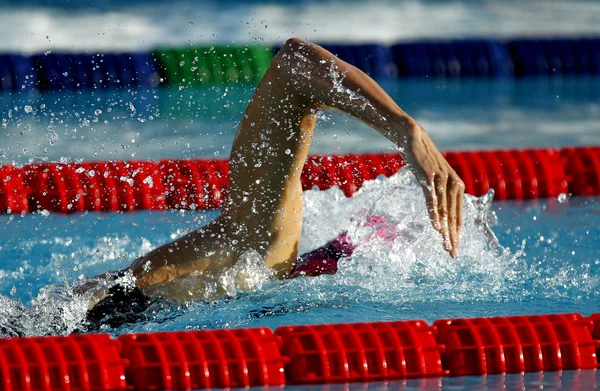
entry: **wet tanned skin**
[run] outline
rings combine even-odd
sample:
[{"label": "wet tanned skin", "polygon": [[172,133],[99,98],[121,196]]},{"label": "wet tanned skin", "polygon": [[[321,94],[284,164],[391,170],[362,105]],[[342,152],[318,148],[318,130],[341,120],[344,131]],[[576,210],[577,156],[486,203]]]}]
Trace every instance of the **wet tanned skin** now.
[{"label": "wet tanned skin", "polygon": [[271,64],[249,104],[239,127],[231,153],[229,194],[220,216],[209,224],[173,242],[160,247],[133,262],[130,268],[136,278],[136,285],[147,292],[153,287],[193,273],[208,276],[218,275],[222,270],[233,265],[241,254],[248,250],[255,250],[280,279],[290,271],[297,256],[302,227],[303,208],[300,175],[311,145],[318,111],[322,109],[333,108],[344,112],[368,124],[399,147],[403,156],[422,185],[433,226],[443,235],[441,243],[454,259],[458,256],[458,248],[464,184],[442,156],[422,127],[403,111],[375,81],[358,69],[339,59],[321,47],[296,38],[288,40]]}]

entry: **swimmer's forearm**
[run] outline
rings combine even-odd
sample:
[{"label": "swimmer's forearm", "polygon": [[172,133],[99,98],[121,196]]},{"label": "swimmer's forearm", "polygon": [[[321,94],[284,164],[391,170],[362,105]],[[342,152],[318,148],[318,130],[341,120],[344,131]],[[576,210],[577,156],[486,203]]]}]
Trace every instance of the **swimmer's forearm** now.
[{"label": "swimmer's forearm", "polygon": [[421,127],[406,113],[395,102],[375,81],[359,69],[336,57],[332,53],[317,45],[295,38],[289,39],[273,62],[273,66],[289,68],[285,75],[294,75],[293,79],[287,81],[289,88],[295,93],[299,92],[304,95],[307,104],[316,106],[334,108],[349,114],[376,129],[403,150],[414,139],[414,135],[423,131]]}]

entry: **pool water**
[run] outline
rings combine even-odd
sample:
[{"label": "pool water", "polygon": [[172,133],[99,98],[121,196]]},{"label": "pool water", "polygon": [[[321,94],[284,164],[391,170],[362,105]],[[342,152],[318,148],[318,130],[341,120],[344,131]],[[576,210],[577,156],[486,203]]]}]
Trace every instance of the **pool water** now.
[{"label": "pool water", "polygon": [[[424,391],[455,390],[483,391],[502,390],[589,390],[596,389],[596,384],[600,379],[598,371],[565,371],[563,372],[554,372],[501,375],[490,375],[486,377],[469,376],[465,377],[447,378],[413,379],[398,381],[365,383],[321,385],[313,386],[286,386],[285,389],[289,391],[309,390],[314,391],[400,391],[422,390]],[[250,388],[254,390],[259,388]]]},{"label": "pool water", "polygon": [[[73,92],[28,92],[0,94],[0,160],[22,164],[30,161],[117,160],[204,157],[228,157],[239,119],[252,95],[254,85],[232,86],[217,85],[150,89],[92,90]],[[382,85],[403,109],[423,125],[441,150],[466,150],[600,145],[600,77],[587,77],[480,80],[382,80]],[[312,154],[388,152],[393,150],[393,144],[363,124],[341,115],[324,113],[319,121],[311,150]]]}]

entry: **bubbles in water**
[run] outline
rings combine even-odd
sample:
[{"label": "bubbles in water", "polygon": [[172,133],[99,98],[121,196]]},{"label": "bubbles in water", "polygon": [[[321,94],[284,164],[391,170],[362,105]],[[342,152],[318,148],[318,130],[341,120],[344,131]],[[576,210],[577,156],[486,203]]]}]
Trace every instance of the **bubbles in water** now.
[{"label": "bubbles in water", "polygon": [[25,113],[32,113],[33,111],[33,110],[32,106],[28,105],[25,105],[24,108]]}]

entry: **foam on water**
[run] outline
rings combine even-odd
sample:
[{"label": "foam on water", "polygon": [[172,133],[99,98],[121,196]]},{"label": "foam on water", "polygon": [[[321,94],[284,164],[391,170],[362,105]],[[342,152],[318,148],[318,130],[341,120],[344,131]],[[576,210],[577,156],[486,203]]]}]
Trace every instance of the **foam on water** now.
[{"label": "foam on water", "polygon": [[[346,199],[338,189],[307,195],[306,207],[307,211],[303,245],[309,248],[319,244],[320,240],[345,227],[353,241],[360,244],[351,259],[343,262],[336,283],[351,284],[376,296],[388,296],[391,300],[395,294],[403,296],[417,287],[423,297],[433,294],[441,294],[445,291],[457,300],[485,297],[497,294],[502,288],[505,273],[518,262],[518,253],[514,254],[500,246],[490,226],[495,220],[494,214],[489,212],[493,194],[478,198],[466,195],[464,201],[464,218],[461,232],[460,259],[454,260],[444,251],[440,234],[432,228],[426,209],[424,197],[411,172],[404,168],[400,173],[389,179],[369,182],[351,199]],[[372,216],[384,216],[382,223],[372,224]]]}]

